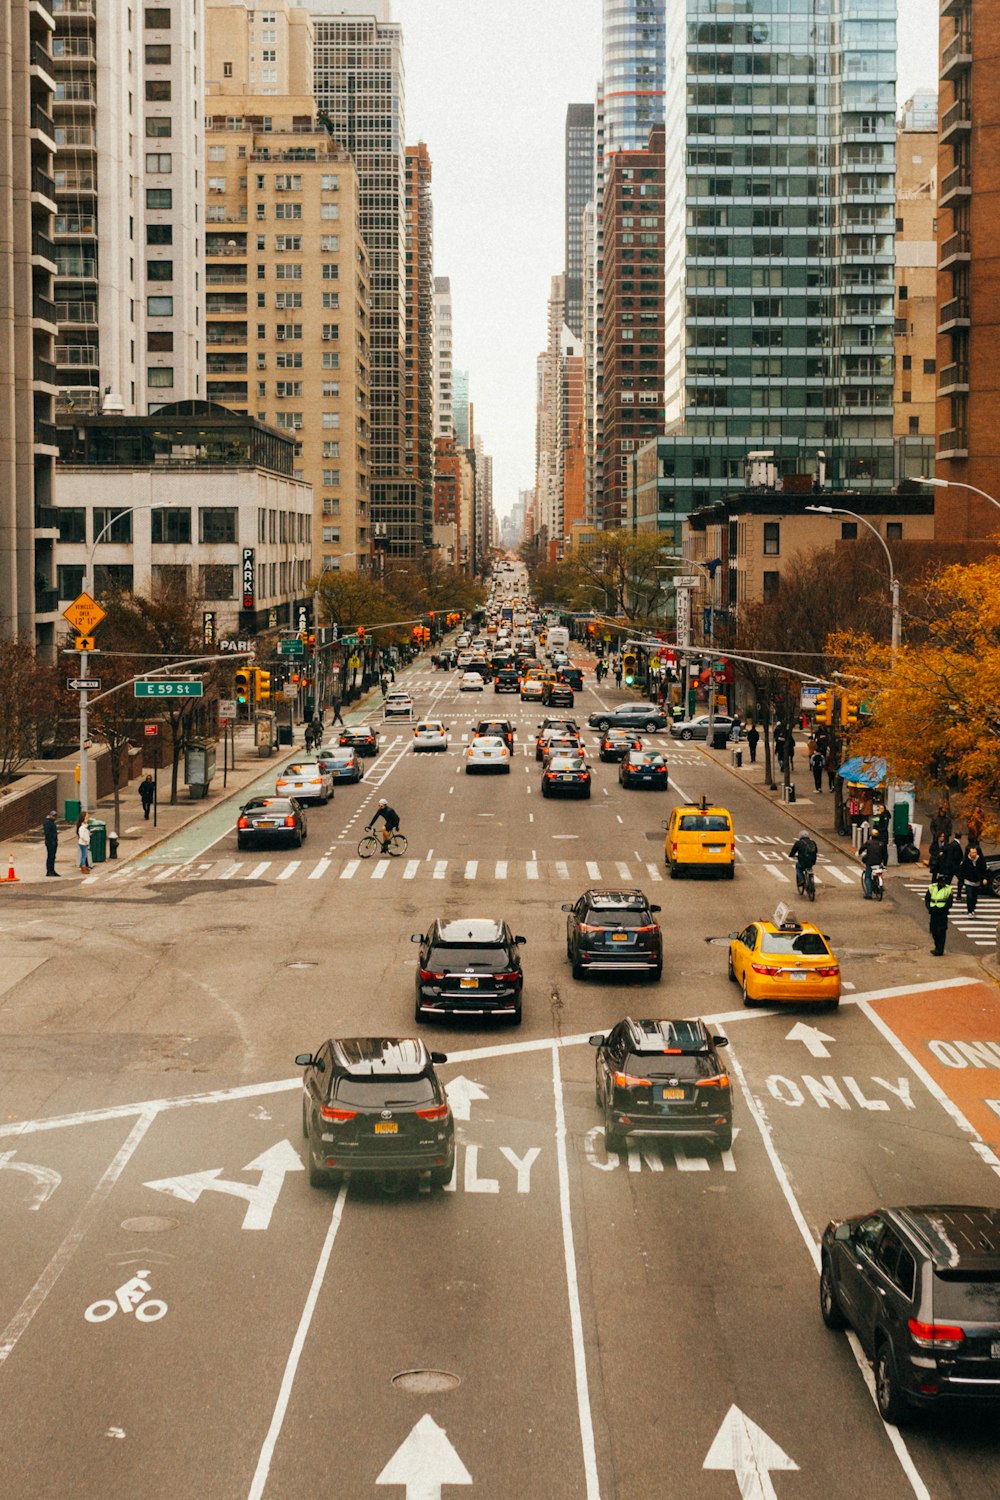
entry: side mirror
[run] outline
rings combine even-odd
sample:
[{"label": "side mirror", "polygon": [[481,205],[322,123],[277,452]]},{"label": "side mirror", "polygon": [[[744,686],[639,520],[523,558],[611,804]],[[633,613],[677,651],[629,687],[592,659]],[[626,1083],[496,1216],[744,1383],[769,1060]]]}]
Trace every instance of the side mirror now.
[{"label": "side mirror", "polygon": [[724,1047],[728,1045],[728,1039],[725,1037],[720,1035],[716,1035],[711,1038],[714,1044],[719,1047]]},{"label": "side mirror", "polygon": [[606,1039],[604,1034],[595,1034],[590,1036],[589,1043],[592,1047],[598,1047],[604,1044]]},{"label": "side mirror", "polygon": [[314,1062],[312,1054],[311,1053],[300,1054],[295,1057],[295,1066],[304,1067],[312,1066]]},{"label": "side mirror", "polygon": [[411,934],[410,943],[423,943],[425,939],[423,934],[417,933]]},{"label": "side mirror", "polygon": [[834,1237],[835,1241],[846,1243],[851,1241],[852,1237],[852,1233],[851,1226],[847,1223],[841,1223],[836,1225],[834,1232]]},{"label": "side mirror", "polygon": [[563,903],[560,908],[563,912],[570,913],[574,910],[573,905],[569,903]]},{"label": "side mirror", "polygon": [[652,904],[650,907],[650,911],[654,913],[661,912],[663,908],[658,904]]},{"label": "side mirror", "polygon": [[431,1051],[430,1056],[431,1062],[437,1064],[442,1064],[447,1062],[448,1060],[447,1054],[437,1051]]},{"label": "side mirror", "polygon": [[[669,831],[670,825],[668,821],[661,821],[660,826],[664,831]],[[729,934],[732,936],[735,934]]]},{"label": "side mirror", "polygon": [[732,931],[728,934],[729,940],[735,940],[739,938],[740,934],[736,931]]},{"label": "side mirror", "polygon": [[514,940],[516,944],[521,945],[526,944],[527,940],[525,936],[521,935],[516,935]]}]

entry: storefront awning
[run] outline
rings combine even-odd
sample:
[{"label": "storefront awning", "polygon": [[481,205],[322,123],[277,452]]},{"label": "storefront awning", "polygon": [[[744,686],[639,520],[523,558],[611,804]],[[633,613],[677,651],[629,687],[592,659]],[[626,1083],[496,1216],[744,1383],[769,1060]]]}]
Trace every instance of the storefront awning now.
[{"label": "storefront awning", "polygon": [[854,784],[875,787],[882,785],[886,779],[887,769],[885,760],[880,757],[869,757],[855,756],[850,758],[840,766],[838,774],[845,780]]}]

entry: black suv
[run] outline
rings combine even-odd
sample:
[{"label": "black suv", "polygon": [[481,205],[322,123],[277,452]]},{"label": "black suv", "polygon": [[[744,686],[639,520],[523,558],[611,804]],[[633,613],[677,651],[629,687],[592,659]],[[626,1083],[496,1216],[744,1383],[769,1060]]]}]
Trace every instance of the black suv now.
[{"label": "black suv", "polygon": [[946,1205],[887,1208],[828,1224],[822,1238],[820,1286],[821,1315],[828,1328],[841,1329],[850,1324],[874,1364],[874,1383],[879,1412],[885,1421],[899,1426],[918,1407],[1000,1403],[1000,1208]]},{"label": "black suv", "polygon": [[689,1137],[706,1139],[723,1151],[732,1145],[732,1104],[729,1080],[717,1049],[727,1045],[727,1038],[712,1034],[701,1020],[633,1020],[627,1017],[609,1033],[590,1036],[590,1044],[596,1048],[596,1098],[603,1111],[606,1147],[614,1151],[635,1137]]},{"label": "black suv", "polygon": [[561,909],[568,914],[566,948],[574,979],[591,970],[646,972],[656,981],[661,978],[663,965],[662,934],[654,914],[662,910],[659,905],[650,904],[642,891],[590,888],[574,904],[564,904]]},{"label": "black suv", "polygon": [[410,941],[420,944],[416,989],[415,1015],[418,1022],[432,1017],[483,1016],[502,1018],[517,1026],[521,1021],[523,976],[518,946],[527,942],[525,936],[512,934],[507,922],[478,919],[443,920],[438,918],[426,934],[413,934]]},{"label": "black suv", "polygon": [[351,1038],[325,1041],[313,1054],[299,1054],[294,1061],[303,1069],[302,1130],[308,1142],[309,1182],[316,1187],[338,1182],[343,1173],[374,1173],[429,1172],[431,1184],[444,1187],[450,1180],[454,1166],[454,1121],[446,1095],[433,1066],[447,1061],[446,1054],[428,1051],[421,1039]]},{"label": "black suv", "polygon": [[495,693],[508,692],[519,693],[520,687],[520,676],[516,667],[506,666],[499,669],[496,673],[493,684]]}]

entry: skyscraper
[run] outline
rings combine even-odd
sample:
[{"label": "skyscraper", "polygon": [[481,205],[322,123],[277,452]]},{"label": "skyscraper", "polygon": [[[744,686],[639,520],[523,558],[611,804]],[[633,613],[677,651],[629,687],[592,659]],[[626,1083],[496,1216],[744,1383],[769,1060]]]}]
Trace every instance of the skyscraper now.
[{"label": "skyscraper", "polygon": [[593,192],[594,106],[590,104],[570,104],[567,109],[565,132],[565,240],[564,273],[566,281],[566,322],[578,340],[583,335],[584,214]]},{"label": "skyscraper", "polygon": [[[666,79],[665,13],[667,0],[604,0],[602,35],[602,90],[604,125],[604,154],[612,154],[620,150],[642,149],[647,143],[650,129],[663,120]],[[684,9],[676,0],[672,0],[672,10]]]},{"label": "skyscraper", "polygon": [[423,502],[422,546],[430,547],[432,540],[434,481],[433,428],[434,408],[433,318],[434,314],[433,221],[431,192],[432,164],[426,144],[406,148],[407,181],[406,186],[406,321],[404,450],[407,473],[418,482]]},{"label": "skyscraper", "polygon": [[347,149],[356,164],[361,186],[361,229],[368,247],[371,272],[371,420],[372,520],[384,551],[392,555],[414,555],[424,546],[425,508],[421,484],[407,472],[403,433],[406,395],[406,261],[405,86],[401,27],[391,19],[390,0],[369,0],[363,11],[340,0],[307,0],[314,22],[314,73],[316,102],[328,120],[334,138]]},{"label": "skyscraper", "polygon": [[452,408],[453,326],[453,314],[450,279],[446,277],[434,277],[434,332],[433,337],[434,383],[434,436],[454,435],[454,422]]},{"label": "skyscraper", "polygon": [[470,379],[468,370],[454,370],[452,379],[453,401],[452,408],[454,433],[458,448],[467,449],[471,447],[470,403]]}]

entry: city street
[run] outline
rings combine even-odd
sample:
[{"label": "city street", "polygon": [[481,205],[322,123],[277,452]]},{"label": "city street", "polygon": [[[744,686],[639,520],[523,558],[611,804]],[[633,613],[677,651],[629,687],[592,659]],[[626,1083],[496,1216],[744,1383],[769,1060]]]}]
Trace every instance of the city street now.
[{"label": "city street", "polygon": [[[956,929],[943,961],[931,958],[919,877],[889,879],[884,904],[864,903],[847,843],[821,844],[815,908],[799,910],[788,850],[801,825],[704,748],[649,736],[670,760],[670,791],[624,790],[585,729],[594,783],[591,801],[542,800],[532,732],[544,711],[511,695],[458,692],[458,674],[432,671],[424,658],[398,680],[413,693],[417,717],[440,717],[452,732],[446,753],[414,755],[410,725],[390,723],[363,780],[312,811],[302,850],[237,851],[234,822],[244,791],[130,863],[4,891],[0,1172],[7,1269],[0,1286],[0,1494],[26,1500],[69,1494],[95,1500],[292,1500],[316,1489],[352,1500],[388,1493],[429,1500],[466,1490],[491,1500],[636,1500],[681,1493],[703,1500],[814,1500],[853,1496],[956,1500],[1000,1498],[1000,1436],[990,1419],[936,1415],[902,1431],[882,1424],[871,1397],[869,1364],[853,1339],[822,1326],[817,1295],[818,1240],[828,1219],[891,1203],[995,1203],[1000,1186],[1000,995],[979,967],[977,942]],[[503,917],[526,939],[523,1025],[422,1025],[427,1045],[440,1049],[460,1142],[449,1188],[309,1187],[295,1056],[336,1035],[412,1035],[416,950],[409,940],[438,916]],[[606,1151],[588,1037],[627,1016],[702,1017],[728,1038],[736,1139],[722,1154],[697,1146]],[[744,1010],[726,974],[727,934],[784,903],[823,926],[845,975],[839,1012]],[[664,979],[571,978],[561,906],[591,885],[640,888],[663,909]],[[735,881],[666,878],[661,825],[672,805],[704,796],[731,809],[738,835]],[[472,726],[483,717],[510,717],[518,731],[509,775],[468,776],[462,759]],[[398,810],[409,847],[403,858],[360,860],[356,846],[382,795]],[[596,690],[590,670],[574,711],[579,721],[622,696]],[[274,788],[275,764],[263,765],[255,790]]]}]

